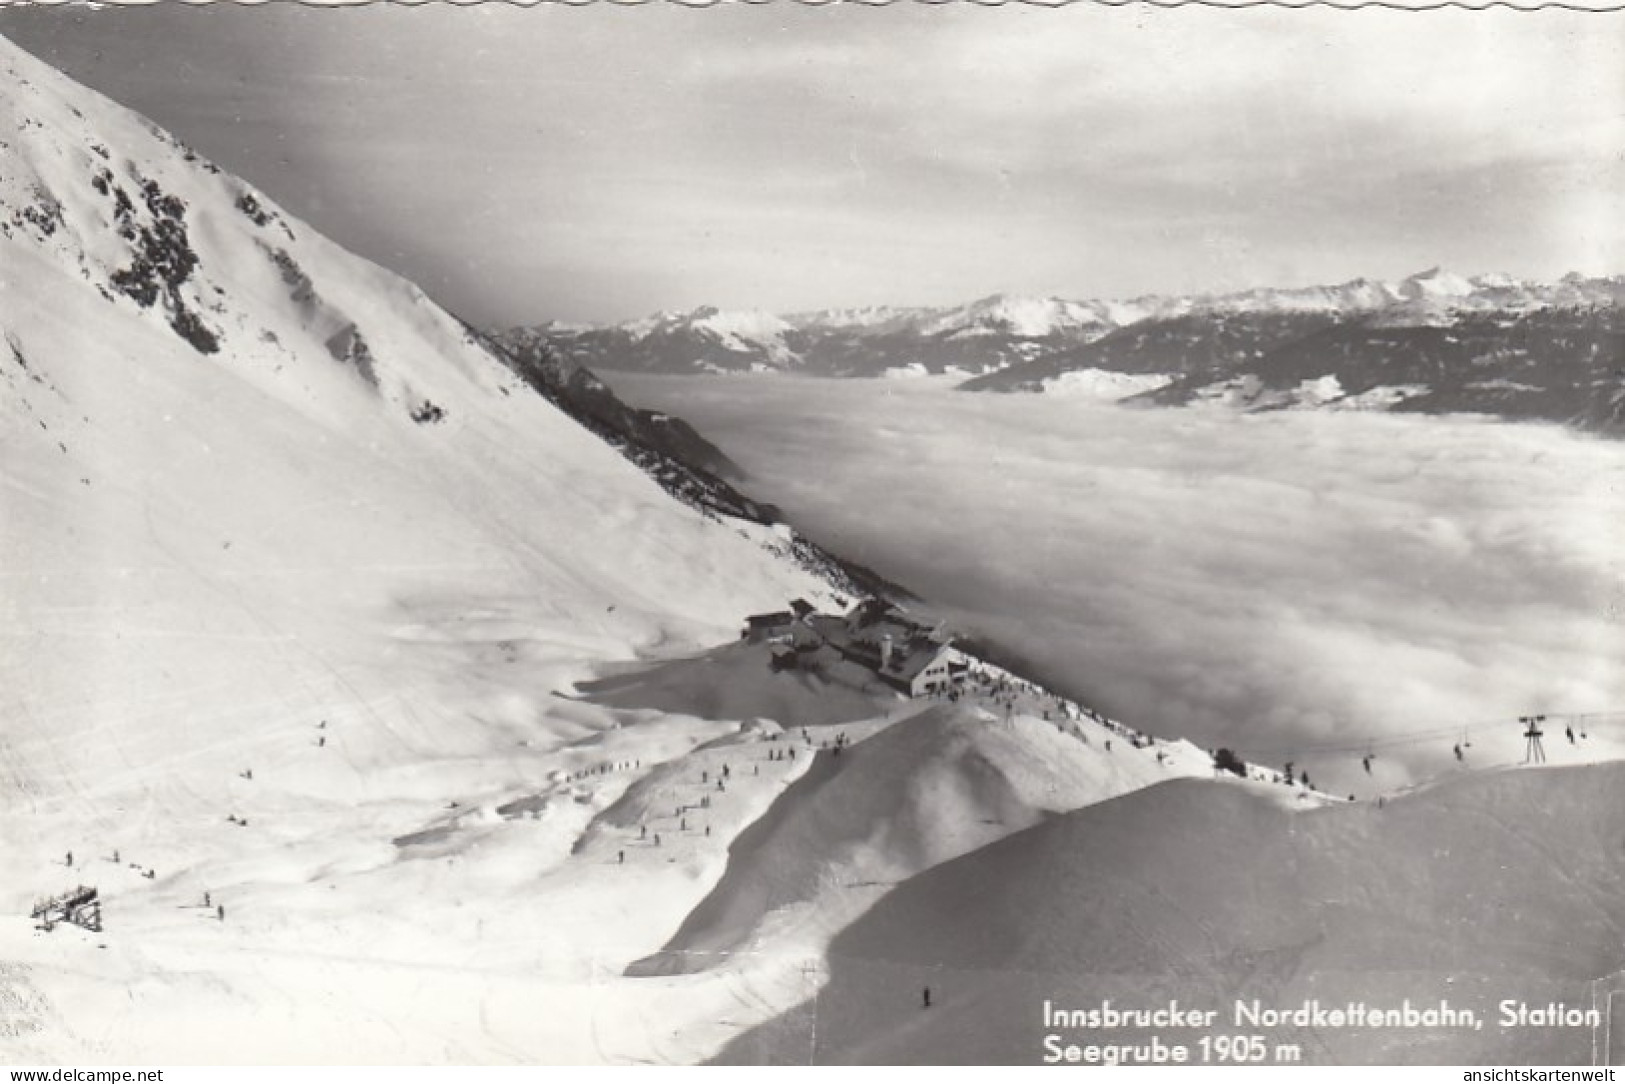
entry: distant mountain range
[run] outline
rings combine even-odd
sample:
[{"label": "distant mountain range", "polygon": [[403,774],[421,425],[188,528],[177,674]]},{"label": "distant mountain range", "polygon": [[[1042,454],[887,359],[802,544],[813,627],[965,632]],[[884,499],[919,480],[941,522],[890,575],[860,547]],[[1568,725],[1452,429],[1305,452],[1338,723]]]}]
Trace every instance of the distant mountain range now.
[{"label": "distant mountain range", "polygon": [[755,311],[728,312],[705,306],[688,313],[668,313],[600,329],[554,324],[511,329],[496,336],[507,345],[524,345],[544,341],[563,357],[593,368],[664,373],[793,372],[840,377],[878,376],[896,370],[924,373],[960,372],[968,376],[988,372],[1100,337],[1119,326],[1136,312],[1114,304],[997,296],[951,308],[877,308],[812,312],[781,317]]},{"label": "distant mountain range", "polygon": [[544,325],[513,329],[496,336],[505,345],[533,350],[543,347],[572,364],[596,369],[689,374],[753,372],[845,377],[960,375],[965,390],[1069,393],[1150,405],[1210,404],[1246,410],[1345,409],[1483,413],[1509,418],[1559,422],[1616,435],[1625,431],[1625,332],[1620,315],[1625,276],[1588,278],[1573,274],[1548,284],[1495,275],[1466,277],[1436,268],[1396,281],[1355,280],[1332,286],[1257,289],[1221,295],[1153,296],[1120,301],[994,296],[951,308],[853,308],[778,316],[704,308],[602,328]]}]

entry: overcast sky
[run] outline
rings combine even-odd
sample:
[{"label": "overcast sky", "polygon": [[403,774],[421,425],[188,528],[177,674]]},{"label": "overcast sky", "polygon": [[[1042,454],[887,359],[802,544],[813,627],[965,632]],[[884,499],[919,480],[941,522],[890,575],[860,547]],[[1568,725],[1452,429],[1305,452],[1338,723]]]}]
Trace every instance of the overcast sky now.
[{"label": "overcast sky", "polygon": [[1422,13],[1001,6],[812,7],[782,3],[692,10],[675,7],[310,7],[3,10],[0,32],[159,123],[348,246],[411,277],[464,317],[495,326],[548,319],[607,321],[702,304],[783,311],[844,305],[953,303],[1000,291],[1103,297],[1401,276],[1434,265],[1537,277],[1625,271],[1625,16],[1495,11]]}]

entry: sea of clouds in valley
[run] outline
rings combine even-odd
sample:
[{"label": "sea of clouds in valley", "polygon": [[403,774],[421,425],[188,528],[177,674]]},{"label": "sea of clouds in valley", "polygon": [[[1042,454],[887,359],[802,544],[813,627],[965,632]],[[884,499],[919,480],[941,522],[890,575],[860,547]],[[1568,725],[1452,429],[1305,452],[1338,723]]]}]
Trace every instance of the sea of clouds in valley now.
[{"label": "sea of clouds in valley", "polygon": [[[612,376],[629,399],[684,415],[749,470],[751,492],[777,503],[816,536],[943,606],[956,623],[1013,650],[1047,680],[1150,732],[1235,747],[1267,763],[1312,763],[1340,787],[1355,776],[1359,753],[1313,753],[1314,747],[1477,724],[1508,726],[1523,712],[1598,712],[1625,707],[1625,545],[1625,446],[1542,426],[1373,414],[1279,413],[1247,416],[1216,409],[1139,410],[1071,398],[957,393],[944,381],[877,382],[768,378],[654,378]],[[1455,736],[1381,748],[1376,783],[1399,786],[1448,764]]]}]

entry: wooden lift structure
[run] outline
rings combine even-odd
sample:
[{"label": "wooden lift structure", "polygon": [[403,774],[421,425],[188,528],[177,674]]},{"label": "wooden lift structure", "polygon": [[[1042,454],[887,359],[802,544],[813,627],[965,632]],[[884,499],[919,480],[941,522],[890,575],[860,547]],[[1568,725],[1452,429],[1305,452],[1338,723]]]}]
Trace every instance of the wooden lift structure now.
[{"label": "wooden lift structure", "polygon": [[81,885],[70,891],[37,901],[32,911],[32,917],[38,921],[44,930],[51,931],[59,922],[66,922],[94,932],[102,931],[101,904],[97,888]]}]

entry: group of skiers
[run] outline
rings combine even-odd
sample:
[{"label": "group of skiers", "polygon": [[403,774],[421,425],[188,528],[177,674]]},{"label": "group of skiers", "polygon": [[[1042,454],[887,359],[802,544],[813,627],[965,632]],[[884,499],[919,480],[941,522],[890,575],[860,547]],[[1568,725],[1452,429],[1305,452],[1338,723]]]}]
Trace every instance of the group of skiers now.
[{"label": "group of skiers", "polygon": [[[204,891],[202,905],[206,910],[212,908],[218,921],[224,922],[225,917],[225,909],[223,905],[214,903],[210,892]],[[156,880],[156,871],[151,868],[142,867],[136,863],[130,863],[130,868],[137,869],[143,878],[149,880]],[[248,819],[233,812],[226,817],[228,822],[240,827],[247,827],[249,823]],[[254,780],[253,767],[246,767],[237,773],[239,778],[249,782]],[[74,865],[74,853],[70,850],[65,853],[65,865],[71,869]],[[121,862],[120,850],[114,849],[111,855],[111,861],[117,865]],[[317,747],[326,747],[326,734],[318,735]],[[326,730],[328,722],[324,719],[317,724],[317,730]]]},{"label": "group of skiers", "polygon": [[631,770],[641,767],[641,760],[608,762],[595,765],[588,768],[566,774],[564,779],[568,782],[578,781],[592,775],[604,775],[614,771]]}]

